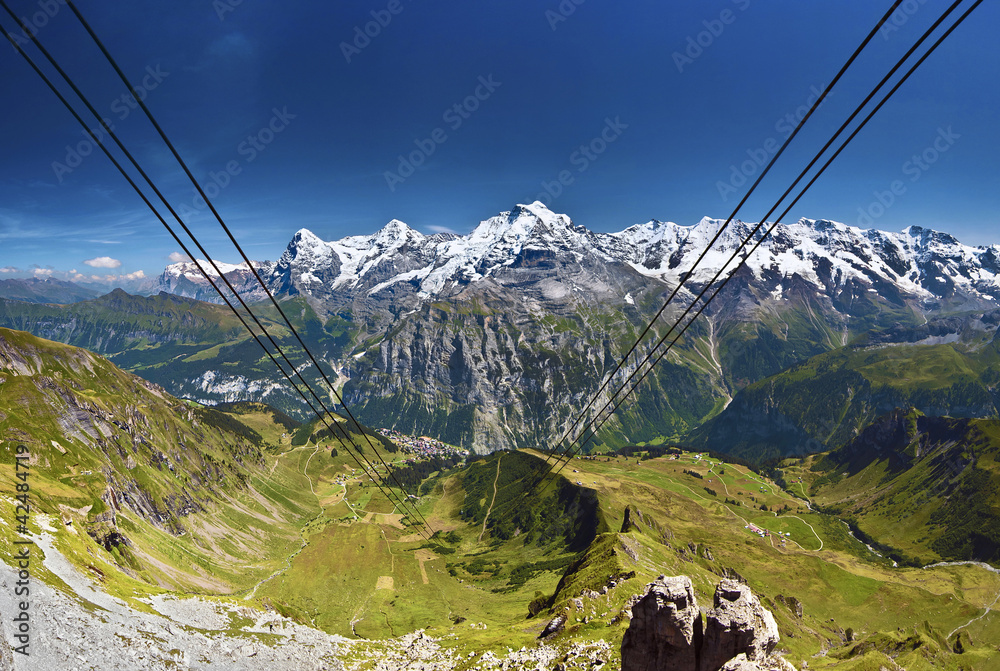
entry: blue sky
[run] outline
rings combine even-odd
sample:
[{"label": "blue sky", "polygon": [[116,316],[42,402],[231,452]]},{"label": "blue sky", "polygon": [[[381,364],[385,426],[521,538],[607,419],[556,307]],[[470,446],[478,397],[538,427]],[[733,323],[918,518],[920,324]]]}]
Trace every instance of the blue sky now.
[{"label": "blue sky", "polygon": [[[149,88],[146,101],[197,175],[252,258],[276,259],[296,230],[307,227],[325,239],[373,232],[395,217],[428,234],[442,229],[463,233],[490,215],[539,198],[595,231],[617,230],[654,218],[686,224],[729,214],[757,169],[755,158],[786,137],[790,121],[830,79],[890,3],[856,0],[828,3],[794,0],[705,0],[691,1],[511,0],[501,3],[401,0],[331,2],[242,0],[134,0],[125,4],[78,0],[78,6],[134,81]],[[826,218],[890,231],[916,224],[947,231],[970,244],[1000,243],[998,178],[1000,49],[994,41],[1000,6],[986,2],[899,92],[786,219]],[[159,273],[178,248],[102,155],[72,156],[83,137],[80,128],[12,49],[0,47],[0,81],[6,103],[0,113],[0,266],[3,277],[35,273],[123,276]],[[124,90],[68,9],[55,0],[8,0],[16,12],[34,22],[40,39],[53,51],[171,197],[217,259],[237,261],[141,113],[130,108]],[[843,117],[949,3],[937,0],[909,0],[795,142],[739,217],[756,222]]]}]

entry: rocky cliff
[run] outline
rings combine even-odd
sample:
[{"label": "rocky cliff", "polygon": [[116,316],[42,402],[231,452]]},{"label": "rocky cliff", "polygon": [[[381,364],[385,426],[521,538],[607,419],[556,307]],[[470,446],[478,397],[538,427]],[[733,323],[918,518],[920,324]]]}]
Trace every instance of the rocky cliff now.
[{"label": "rocky cliff", "polygon": [[622,671],[658,671],[665,669],[682,671],[794,671],[794,667],[774,652],[780,637],[774,618],[747,586],[734,580],[725,579],[717,585],[713,606],[703,620],[690,578],[686,576],[669,577],[662,576],[647,587],[646,593],[632,609],[633,616],[622,642]]}]

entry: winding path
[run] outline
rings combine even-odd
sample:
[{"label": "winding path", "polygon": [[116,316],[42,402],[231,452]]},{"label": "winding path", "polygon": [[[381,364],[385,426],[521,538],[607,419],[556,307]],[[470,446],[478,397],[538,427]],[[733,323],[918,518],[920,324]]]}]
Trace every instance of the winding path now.
[{"label": "winding path", "polygon": [[808,526],[812,531],[820,543],[820,547],[814,552],[822,551],[824,544],[822,539],[815,530],[812,525],[803,519],[799,517],[792,515],[783,515],[783,517],[789,517],[793,518],[798,519]]},{"label": "winding path", "polygon": [[[248,600],[254,597],[259,587],[290,568],[292,560],[308,546],[308,542],[300,528],[300,534],[302,534],[302,546],[292,554],[285,558],[285,565],[257,583],[242,599]],[[313,457],[317,454],[320,449],[319,444],[309,457],[304,465],[303,472],[309,483],[310,489],[313,495],[317,497],[317,503],[319,503],[318,496],[314,490],[312,480],[307,471],[309,463]],[[310,521],[325,516],[325,510],[320,503],[320,513]],[[283,455],[277,455],[275,462],[275,466],[277,462]],[[345,488],[345,501],[346,499],[346,486]],[[303,527],[307,526],[308,522]]]},{"label": "winding path", "polygon": [[303,473],[309,482],[310,490],[314,496],[318,496],[314,490],[312,480],[307,471],[309,463],[313,457],[317,454],[321,447],[317,444],[317,445],[313,452],[309,457],[306,462],[303,469]]},{"label": "winding path", "polygon": [[975,622],[987,616],[1000,598],[1000,592],[991,604],[987,606],[983,614],[958,627],[947,635],[948,640],[958,631],[969,626]]},{"label": "winding path", "polygon": [[[798,503],[796,499],[785,496],[783,497],[774,493],[772,485],[764,481],[760,476],[752,475],[748,472],[742,473],[731,464],[727,464],[737,472],[751,480],[755,481],[768,488],[770,494],[782,498]],[[812,525],[800,517],[793,515],[783,515],[783,517],[789,517],[798,519],[809,527],[821,545],[817,550],[808,550],[794,540],[790,539],[785,539],[797,545],[804,551],[821,552],[824,546],[824,542]],[[721,475],[714,473],[718,476],[719,482],[723,485],[727,496],[729,495],[728,488]],[[723,504],[728,511],[746,524],[746,520],[731,510],[728,506]],[[687,485],[683,485],[691,491],[704,500],[708,500],[694,492]],[[708,469],[709,474],[713,472],[714,465]],[[778,516],[777,512],[771,511],[776,518]],[[772,547],[774,546],[772,538],[771,543]],[[806,503],[807,507],[809,506],[808,500]]]},{"label": "winding path", "polygon": [[493,485],[494,491],[493,497],[484,519],[482,530],[477,542],[481,542],[486,530],[487,521],[494,505],[497,493],[497,485],[500,473],[500,465],[503,454],[497,460],[497,471]]},{"label": "winding path", "polygon": [[[984,562],[972,561],[954,561],[950,562],[940,562],[922,567],[924,569],[955,566],[975,566],[1000,575],[1000,570]],[[958,631],[969,626],[975,622],[987,616],[1000,599],[1000,591],[997,596],[991,604],[987,606],[983,614],[958,627],[948,634],[947,638],[949,639]]]}]

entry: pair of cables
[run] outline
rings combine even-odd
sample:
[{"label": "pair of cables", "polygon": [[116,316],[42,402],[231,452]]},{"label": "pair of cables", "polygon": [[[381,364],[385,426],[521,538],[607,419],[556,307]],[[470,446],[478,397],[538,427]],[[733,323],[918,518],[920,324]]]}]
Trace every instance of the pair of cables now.
[{"label": "pair of cables", "polygon": [[[344,445],[357,464],[393,505],[417,521],[425,538],[429,538],[430,527],[423,515],[390,487],[383,487],[375,465],[367,458],[348,430],[337,420],[320,395],[302,375],[300,366],[294,365],[282,348],[223,272],[193,232],[110,126],[97,111],[86,96],[31,30],[12,10],[6,0],[0,0],[0,5],[24,33],[103,128],[101,135],[111,138],[122,154],[174,220],[202,254],[230,295],[217,283],[209,269],[203,266],[164,216],[74,106],[0,22],[0,31],[95,142],[188,257],[192,259],[206,280],[279,370],[282,376],[333,436],[339,434]],[[406,491],[378,450],[369,434],[346,405],[325,371],[308,347],[204,190],[139,94],[95,32],[71,0],[66,0],[67,5],[124,84],[234,246],[313,367],[346,413],[355,433],[363,436],[374,454],[401,492]],[[232,299],[238,301],[243,313],[235,306]],[[256,332],[247,319],[257,327]]]},{"label": "pair of cables", "polygon": [[[761,234],[768,218],[775,212],[822,157],[891,79],[960,5],[964,0],[955,0],[900,59],[868,94],[768,211],[741,241],[731,255],[639,363],[596,412],[592,411],[617,375],[622,371],[660,318],[690,280],[709,252],[782,154],[851,65],[902,3],[895,1],[841,68],[768,163],[692,266],[683,276],[664,303],[571,425],[545,454],[545,464],[527,490],[532,491],[553,472],[557,475],[590,442],[624,402],[636,391],[662,358],[667,355],[688,329],[767,238],[775,228],[864,127],[920,66],[983,1],[976,0],[928,47],[842,142],[781,213]],[[720,278],[742,252],[742,257],[721,282]],[[752,247],[745,251],[752,241]]]},{"label": "pair of cables", "polygon": [[[583,431],[577,435],[578,448],[562,454],[556,474],[590,441],[630,395],[634,393],[660,360],[669,353],[690,326],[746,263],[749,258],[771,234],[777,226],[847,146],[915,71],[966,18],[981,4],[983,0],[975,0],[955,22],[923,53],[842,142],[772,223],[758,236],[765,223],[808,173],[892,77],[958,6],[964,0],[956,0],[934,23],[890,70],[849,116],[787,189],[734,250],[729,258],[654,346],[641,363]],[[742,255],[737,264],[708,296],[704,297],[730,265],[756,236],[752,247]],[[677,333],[662,352],[657,352],[676,330]],[[700,301],[704,301],[682,326],[682,322]],[[615,399],[634,381],[621,398]],[[648,363],[642,374],[638,372]]]}]

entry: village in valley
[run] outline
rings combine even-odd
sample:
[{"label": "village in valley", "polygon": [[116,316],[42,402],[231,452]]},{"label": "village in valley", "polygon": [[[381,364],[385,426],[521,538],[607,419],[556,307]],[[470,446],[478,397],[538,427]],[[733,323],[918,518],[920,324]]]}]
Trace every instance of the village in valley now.
[{"label": "village in valley", "polygon": [[426,436],[417,437],[405,434],[398,431],[379,427],[378,432],[398,446],[404,452],[411,453],[423,458],[442,457],[468,457],[469,451],[457,447]]}]

